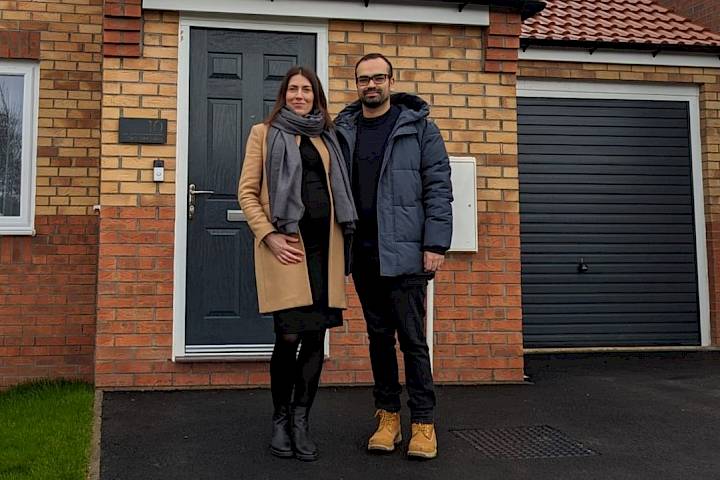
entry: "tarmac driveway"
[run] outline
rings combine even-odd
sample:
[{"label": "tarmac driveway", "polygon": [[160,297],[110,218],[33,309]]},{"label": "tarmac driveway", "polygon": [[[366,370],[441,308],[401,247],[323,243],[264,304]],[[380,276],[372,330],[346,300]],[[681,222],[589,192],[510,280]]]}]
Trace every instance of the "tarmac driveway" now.
[{"label": "tarmac driveway", "polygon": [[[225,390],[154,392],[105,392],[103,403],[100,476],[101,480],[198,479],[505,479],[654,479],[720,479],[720,352],[670,353],[643,354],[585,354],[525,357],[530,381],[527,385],[438,386],[437,422],[440,454],[434,461],[408,461],[400,450],[382,457],[365,453],[365,443],[374,426],[371,392],[367,387],[321,388],[311,416],[312,432],[320,447],[321,459],[315,463],[276,459],[267,450],[271,403],[269,390]],[[532,445],[546,447],[548,430],[562,435],[581,451],[572,453],[564,443],[549,449],[558,458],[503,458],[504,454],[523,456],[528,434]],[[456,433],[450,430],[477,430],[479,451],[467,439],[472,432]],[[404,448],[409,437],[409,414],[404,410]],[[499,438],[520,432],[526,437]],[[540,432],[527,427],[550,426]],[[584,456],[560,456],[584,452]]]}]

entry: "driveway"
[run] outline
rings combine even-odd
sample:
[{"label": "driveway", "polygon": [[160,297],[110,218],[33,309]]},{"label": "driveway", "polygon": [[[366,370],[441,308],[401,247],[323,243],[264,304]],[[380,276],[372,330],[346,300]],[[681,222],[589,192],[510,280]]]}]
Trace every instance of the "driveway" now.
[{"label": "driveway", "polygon": [[[720,352],[669,352],[637,354],[582,354],[526,357],[527,385],[439,386],[437,420],[440,454],[434,461],[408,461],[401,451],[382,456],[366,454],[365,443],[374,426],[371,390],[367,387],[321,388],[311,415],[312,432],[320,447],[321,459],[313,464],[272,457],[267,450],[271,408],[270,391],[261,389],[155,392],[106,392],[103,401],[100,478],[104,480],[197,479],[485,479],[603,479],[720,479]],[[409,416],[404,410],[404,448],[409,437]]]}]

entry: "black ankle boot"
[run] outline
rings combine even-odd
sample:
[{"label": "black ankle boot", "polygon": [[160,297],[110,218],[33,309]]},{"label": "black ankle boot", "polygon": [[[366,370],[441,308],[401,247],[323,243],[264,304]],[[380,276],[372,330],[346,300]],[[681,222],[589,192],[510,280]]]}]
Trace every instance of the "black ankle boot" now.
[{"label": "black ankle boot", "polygon": [[270,445],[270,449],[272,454],[278,457],[285,458],[293,457],[294,453],[292,447],[290,435],[290,414],[288,406],[282,406],[275,410],[272,419],[272,435]]},{"label": "black ankle boot", "polygon": [[316,444],[309,436],[309,428],[308,419],[309,409],[306,407],[294,406],[292,409],[292,427],[291,431],[292,437],[292,446],[296,457],[303,461],[315,461],[318,457],[318,452]]}]

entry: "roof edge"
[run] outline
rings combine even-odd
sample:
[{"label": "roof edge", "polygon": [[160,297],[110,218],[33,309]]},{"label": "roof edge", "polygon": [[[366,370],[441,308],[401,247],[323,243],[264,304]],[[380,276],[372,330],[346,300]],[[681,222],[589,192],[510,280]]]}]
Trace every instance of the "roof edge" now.
[{"label": "roof edge", "polygon": [[519,11],[523,20],[530,18],[543,10],[546,6],[545,0],[476,0],[472,1],[448,0],[444,0],[445,2],[458,4],[460,11],[468,4],[475,4],[509,8]]},{"label": "roof edge", "polygon": [[553,47],[566,47],[587,49],[593,51],[600,48],[607,49],[658,52],[662,51],[708,53],[720,55],[720,46],[692,45],[647,43],[592,41],[554,40],[552,39],[538,39],[530,37],[521,37],[520,42],[520,48],[524,51],[530,46]]}]

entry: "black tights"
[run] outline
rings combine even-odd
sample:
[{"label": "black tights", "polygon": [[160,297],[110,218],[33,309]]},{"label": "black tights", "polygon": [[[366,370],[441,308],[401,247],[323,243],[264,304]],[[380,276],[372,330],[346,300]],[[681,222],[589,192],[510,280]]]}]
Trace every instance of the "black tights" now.
[{"label": "black tights", "polygon": [[[273,403],[276,410],[280,407],[290,405],[292,395],[292,406],[310,407],[317,391],[323,364],[325,329],[318,331],[312,331],[295,334],[276,334],[276,339],[270,364],[271,388]],[[299,343],[301,345],[299,355],[297,353]]]}]

